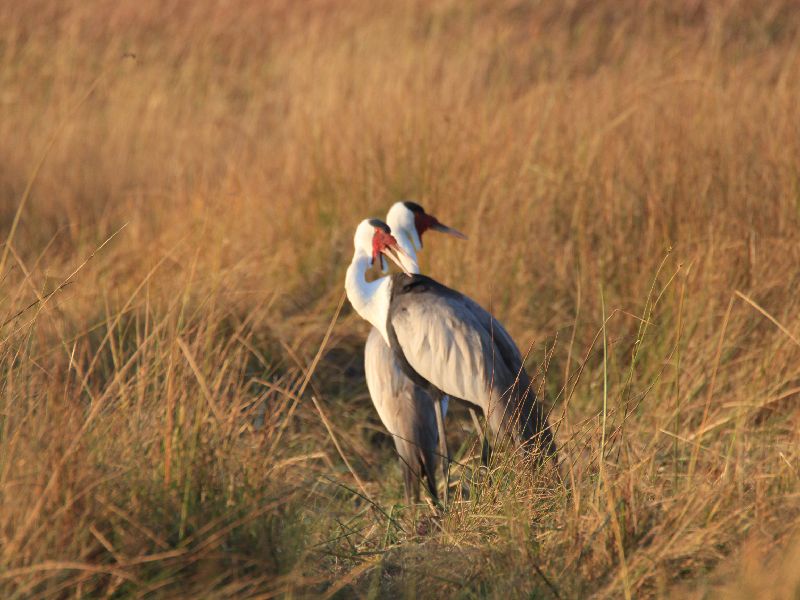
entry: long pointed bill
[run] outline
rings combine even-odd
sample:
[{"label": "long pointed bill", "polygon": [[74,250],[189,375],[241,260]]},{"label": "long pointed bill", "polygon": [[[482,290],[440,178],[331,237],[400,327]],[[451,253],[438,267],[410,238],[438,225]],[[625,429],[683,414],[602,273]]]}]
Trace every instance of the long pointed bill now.
[{"label": "long pointed bill", "polygon": [[391,246],[387,246],[383,249],[382,253],[399,267],[406,275],[410,276],[418,269],[412,258],[399,246],[395,244]]},{"label": "long pointed bill", "polygon": [[466,235],[455,229],[438,222],[430,226],[431,229],[442,233],[449,234],[460,239],[464,240],[468,239]]}]

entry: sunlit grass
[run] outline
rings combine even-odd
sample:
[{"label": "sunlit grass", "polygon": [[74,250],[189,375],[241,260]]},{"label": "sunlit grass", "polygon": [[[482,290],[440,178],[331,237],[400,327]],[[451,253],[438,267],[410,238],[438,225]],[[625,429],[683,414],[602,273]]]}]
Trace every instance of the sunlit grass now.
[{"label": "sunlit grass", "polygon": [[[0,6],[0,225],[3,239],[0,308],[0,585],[3,597],[268,597],[272,595],[364,597],[615,597],[796,595],[800,390],[800,188],[799,19],[791,2],[643,3],[414,2],[58,3],[41,0]],[[496,453],[488,469],[480,468],[480,444],[467,413],[456,407],[448,423],[454,501],[445,515],[403,505],[402,479],[394,451],[368,399],[361,358],[367,327],[341,298],[355,224],[411,197],[470,237],[466,243],[426,235],[423,269],[490,308],[529,353],[528,366],[558,432],[560,471],[532,468],[513,453]]]}]

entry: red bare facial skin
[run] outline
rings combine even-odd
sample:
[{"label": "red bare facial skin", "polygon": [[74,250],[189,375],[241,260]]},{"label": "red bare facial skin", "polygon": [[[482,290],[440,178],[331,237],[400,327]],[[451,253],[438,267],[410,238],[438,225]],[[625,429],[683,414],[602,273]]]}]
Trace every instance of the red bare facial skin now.
[{"label": "red bare facial skin", "polygon": [[373,237],[372,244],[372,262],[373,266],[385,248],[398,245],[396,239],[391,235],[376,227]]},{"label": "red bare facial skin", "polygon": [[421,243],[424,232],[433,227],[440,224],[438,220],[433,216],[426,213],[417,212],[414,214],[415,220],[415,226]]}]

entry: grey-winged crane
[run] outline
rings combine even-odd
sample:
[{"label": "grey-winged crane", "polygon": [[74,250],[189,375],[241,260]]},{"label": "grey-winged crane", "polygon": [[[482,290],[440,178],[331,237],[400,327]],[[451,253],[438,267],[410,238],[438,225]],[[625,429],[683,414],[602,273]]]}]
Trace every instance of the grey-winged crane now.
[{"label": "grey-winged crane", "polygon": [[[392,437],[401,462],[406,502],[419,502],[420,480],[424,474],[429,491],[434,499],[438,499],[435,473],[436,455],[446,444],[438,444],[444,433],[444,417],[447,411],[447,397],[434,404],[425,388],[414,383],[403,371],[394,353],[378,330],[373,326],[365,346],[365,371],[367,384],[372,401],[382,422]],[[409,270],[418,274],[417,252],[422,249],[422,236],[428,230],[437,231],[465,239],[464,234],[444,225],[414,202],[397,202],[389,210],[386,221],[399,245],[410,258]],[[385,261],[381,258],[381,267],[384,272]]]},{"label": "grey-winged crane", "polygon": [[[417,265],[398,244],[388,225],[376,218],[360,222],[354,237],[354,254],[346,275],[345,286],[348,298],[358,314],[374,326],[392,350],[404,373],[415,383],[427,390],[435,406],[447,395],[481,408],[496,439],[506,433],[529,450],[538,445],[547,455],[555,457],[556,448],[546,416],[533,391],[518,348],[503,326],[474,301],[426,276],[412,273]],[[404,272],[367,282],[365,275],[368,269],[383,255],[397,264]],[[440,435],[440,447],[444,441]]]}]

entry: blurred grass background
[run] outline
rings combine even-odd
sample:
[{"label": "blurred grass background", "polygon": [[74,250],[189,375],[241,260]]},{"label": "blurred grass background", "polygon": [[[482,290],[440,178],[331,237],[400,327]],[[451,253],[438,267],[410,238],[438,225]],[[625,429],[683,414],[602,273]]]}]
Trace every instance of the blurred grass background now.
[{"label": "blurred grass background", "polygon": [[[469,1],[71,1],[31,0],[0,5],[0,222],[3,234],[0,370],[0,582],[4,597],[556,597],[796,597],[800,584],[797,543],[800,395],[800,13],[792,0]],[[492,481],[472,482],[476,436],[456,410],[449,427],[464,496],[439,524],[401,504],[402,483],[394,452],[367,398],[361,355],[368,327],[345,305],[326,340],[341,294],[356,223],[408,197],[470,236],[468,243],[426,237],[425,271],[490,307],[530,355],[565,457],[565,485],[498,465]],[[604,366],[608,376],[603,437]]]}]

